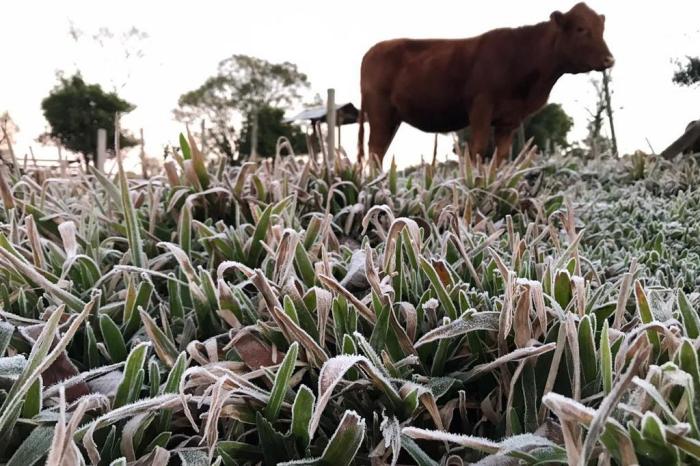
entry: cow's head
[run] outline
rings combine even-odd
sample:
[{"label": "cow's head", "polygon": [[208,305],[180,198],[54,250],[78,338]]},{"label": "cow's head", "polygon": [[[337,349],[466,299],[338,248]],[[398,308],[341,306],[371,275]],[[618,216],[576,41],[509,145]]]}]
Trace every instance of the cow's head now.
[{"label": "cow's head", "polygon": [[595,70],[602,71],[613,66],[615,60],[603,38],[605,17],[597,13],[582,2],[577,4],[566,13],[556,11],[551,14],[550,18],[557,32],[557,51],[566,72],[577,73],[583,73]]}]

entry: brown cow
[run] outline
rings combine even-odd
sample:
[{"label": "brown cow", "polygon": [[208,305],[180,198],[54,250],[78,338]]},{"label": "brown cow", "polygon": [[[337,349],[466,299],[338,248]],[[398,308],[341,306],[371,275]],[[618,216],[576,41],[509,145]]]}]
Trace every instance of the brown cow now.
[{"label": "brown cow", "polygon": [[696,128],[694,130],[695,136],[690,138],[694,141],[693,142],[689,142],[687,147],[684,151],[684,154],[689,154],[700,153],[700,120],[694,120],[689,123],[686,128],[686,133],[692,130],[690,129]]},{"label": "brown cow", "polygon": [[605,18],[583,3],[578,3],[566,13],[555,10],[547,21],[525,27],[496,29],[472,38],[462,39],[397,39],[377,43],[364,55],[361,67],[361,102],[358,162],[364,158],[364,117],[370,124],[369,153],[381,161],[402,121],[426,132],[452,132],[470,125],[472,136],[470,146],[472,154],[483,154],[493,125],[498,163],[502,162],[510,151],[513,133],[523,120],[545,104],[556,81],[565,73],[581,73],[604,70],[614,65],[614,59],[603,38]]}]

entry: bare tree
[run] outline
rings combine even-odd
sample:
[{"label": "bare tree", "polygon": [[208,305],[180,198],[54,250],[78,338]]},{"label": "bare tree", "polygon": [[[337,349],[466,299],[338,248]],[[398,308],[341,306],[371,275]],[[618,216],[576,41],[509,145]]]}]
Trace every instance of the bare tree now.
[{"label": "bare tree", "polygon": [[582,141],[591,153],[592,158],[596,159],[602,154],[612,151],[612,141],[603,134],[603,130],[605,115],[608,106],[608,102],[606,98],[604,83],[594,78],[590,81],[595,90],[596,101],[594,110],[587,108],[586,109],[590,116],[587,124],[588,134]]},{"label": "bare tree", "polygon": [[[147,32],[141,30],[134,26],[120,32],[116,32],[109,28],[103,26],[92,32],[86,32],[70,21],[68,34],[77,45],[88,47],[96,47],[105,59],[98,63],[99,70],[91,70],[101,73],[106,72],[109,83],[115,92],[123,89],[130,81],[133,73],[139,63],[145,55],[145,44],[149,36]],[[80,57],[72,62],[77,71],[83,71],[86,66],[96,66],[94,62],[86,63],[80,63]]]}]

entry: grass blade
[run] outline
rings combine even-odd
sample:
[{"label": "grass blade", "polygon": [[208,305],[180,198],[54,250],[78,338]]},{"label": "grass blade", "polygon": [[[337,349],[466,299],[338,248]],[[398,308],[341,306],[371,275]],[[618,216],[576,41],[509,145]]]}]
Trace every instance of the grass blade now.
[{"label": "grass blade", "polygon": [[288,387],[289,380],[293,372],[297,360],[298,350],[299,346],[297,342],[293,342],[290,346],[277,372],[271,393],[269,401],[265,409],[265,416],[270,422],[274,422],[277,418]]}]

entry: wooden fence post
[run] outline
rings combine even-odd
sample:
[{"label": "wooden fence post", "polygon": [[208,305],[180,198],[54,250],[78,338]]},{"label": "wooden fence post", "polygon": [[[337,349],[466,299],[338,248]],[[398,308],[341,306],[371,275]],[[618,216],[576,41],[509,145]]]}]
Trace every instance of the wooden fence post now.
[{"label": "wooden fence post", "polygon": [[57,145],[58,157],[59,161],[60,173],[61,178],[66,178],[67,176],[67,163],[64,161],[62,153],[62,147],[60,142],[58,142]]},{"label": "wooden fence post", "polygon": [[148,179],[148,174],[146,162],[145,146],[144,137],[144,133],[143,128],[140,128],[140,157],[142,169],[142,175],[144,179]]},{"label": "wooden fence post", "polygon": [[106,129],[101,128],[97,130],[97,146],[95,162],[95,166],[99,171],[104,172],[104,165],[106,158],[107,137],[107,133]]},{"label": "wooden fence post", "polygon": [[335,90],[331,87],[327,92],[327,110],[326,114],[327,132],[327,155],[326,166],[330,176],[331,171],[331,167],[336,155],[335,146],[335,132],[336,122],[335,99]]}]

